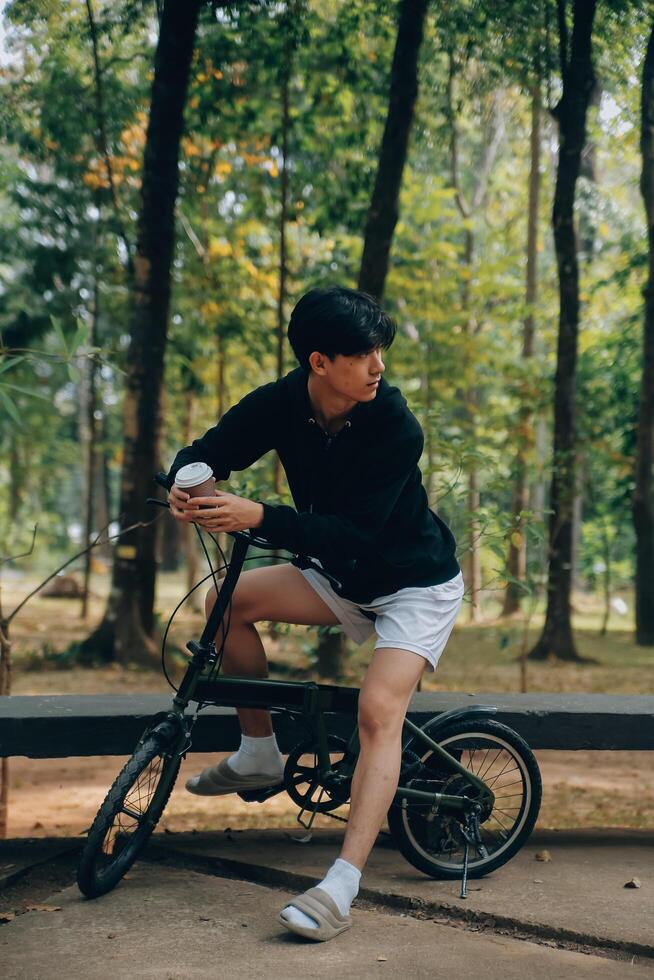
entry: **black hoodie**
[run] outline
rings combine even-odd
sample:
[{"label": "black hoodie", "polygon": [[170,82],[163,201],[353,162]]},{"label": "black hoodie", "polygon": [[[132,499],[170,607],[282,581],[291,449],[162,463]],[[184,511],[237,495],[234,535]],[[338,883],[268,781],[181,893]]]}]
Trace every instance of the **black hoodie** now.
[{"label": "black hoodie", "polygon": [[307,388],[308,372],[299,366],[278,380],[260,386],[227,411],[218,424],[177,454],[168,474],[168,486],[172,486],[177,469],[193,461],[207,462],[219,482],[228,478],[232,470],[244,470],[271,449],[278,451],[296,507],[263,503],[265,517],[255,531],[275,547],[318,558],[324,567],[342,583],[341,595],[360,604],[406,587],[438,584],[453,578],[460,570],[455,554],[455,540],[449,528],[429,507],[419,465],[424,443],[422,429],[398,388],[381,379],[375,399],[355,404],[343,428],[333,436],[322,429],[315,419]]}]

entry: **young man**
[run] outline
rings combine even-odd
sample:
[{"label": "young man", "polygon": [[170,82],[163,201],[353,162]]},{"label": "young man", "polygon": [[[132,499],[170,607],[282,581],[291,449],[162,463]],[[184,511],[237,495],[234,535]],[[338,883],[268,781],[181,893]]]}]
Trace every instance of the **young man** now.
[{"label": "young man", "polygon": [[[290,563],[243,571],[233,594],[231,624],[224,648],[224,673],[253,677],[267,676],[266,654],[254,624],[261,621],[340,626],[357,645],[376,632],[375,651],[362,685],[359,700],[360,755],[352,783],[350,816],[341,853],[322,881],[283,909],[278,920],[291,931],[317,941],[331,938],[350,927],[349,908],[358,891],[360,875],[394,795],[399,779],[402,722],[411,696],[424,669],[434,670],[451,632],[462,601],[463,582],[450,529],[429,507],[418,465],[423,447],[423,431],[399,390],[385,382],[382,353],[394,340],[396,325],[369,295],[341,287],[311,290],[300,299],[291,316],[287,335],[300,366],[280,379],[255,389],[229,410],[215,427],[177,454],[169,474],[169,499],[174,516],[216,532],[254,529],[276,547],[313,557],[342,584],[339,592],[315,569],[302,570]],[[280,783],[284,766],[267,710],[239,709],[242,743],[234,755],[187,781],[187,790],[200,795],[216,795]],[[213,498],[192,498],[173,484],[176,471],[191,461],[207,462],[218,480],[226,480],[232,470],[243,470],[273,447],[279,453],[296,507],[261,503],[218,490]],[[206,600],[207,616],[216,599],[213,588]]]}]

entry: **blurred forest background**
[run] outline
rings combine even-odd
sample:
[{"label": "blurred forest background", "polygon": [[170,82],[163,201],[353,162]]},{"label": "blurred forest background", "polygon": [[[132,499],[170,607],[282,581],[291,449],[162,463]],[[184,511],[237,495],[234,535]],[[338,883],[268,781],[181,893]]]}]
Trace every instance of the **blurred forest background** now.
[{"label": "blurred forest background", "polygon": [[[643,0],[471,0],[429,5],[426,0],[293,0],[269,2],[14,0],[4,5],[0,91],[1,162],[0,181],[0,544],[2,567],[5,639],[17,599],[91,541],[97,545],[71,565],[80,604],[67,603],[39,649],[77,663],[150,662],[174,599],[204,572],[195,539],[143,501],[155,492],[152,476],[244,394],[296,366],[284,334],[291,307],[306,289],[320,283],[357,284],[381,298],[400,326],[386,361],[386,378],[402,389],[426,434],[422,471],[430,502],[454,530],[467,587],[460,627],[506,624],[495,647],[518,649],[512,624],[530,621],[522,659],[585,663],[573,624],[619,644],[630,665],[647,664],[654,637],[654,541],[651,479],[653,387],[648,282],[654,155],[652,6]],[[235,493],[291,502],[278,459],[271,453],[228,484]],[[344,644],[325,629],[306,647],[324,675],[343,673]]]},{"label": "blurred forest background", "polygon": [[[296,367],[284,334],[290,311],[302,292],[320,283],[356,285],[378,296],[398,321],[398,335],[385,360],[388,382],[399,385],[426,433],[422,471],[431,506],[453,527],[466,583],[464,607],[437,672],[424,680],[428,689],[653,693],[654,595],[653,429],[654,401],[654,7],[646,0],[276,0],[66,0],[11,0],[0,7],[0,693],[111,693],[165,689],[158,665],[162,631],[178,601],[207,572],[196,540],[144,499],[159,493],[152,476],[248,391]],[[539,826],[651,826],[654,780],[640,753],[542,753],[538,755],[547,791]],[[120,759],[14,760],[9,835],[79,833],[91,818]],[[273,676],[322,677],[358,684],[371,655],[371,643],[356,649],[336,630],[266,624],[262,633]],[[280,462],[272,453],[224,485],[235,493],[291,503]],[[201,630],[201,588],[179,611],[166,643],[169,672],[183,670],[185,642]],[[215,823],[217,811],[180,792],[167,811],[168,826],[182,829]],[[289,823],[286,809],[257,815],[232,798],[219,813],[229,822]],[[7,759],[0,770],[0,812],[7,817]],[[252,564],[289,558],[251,550]]]}]

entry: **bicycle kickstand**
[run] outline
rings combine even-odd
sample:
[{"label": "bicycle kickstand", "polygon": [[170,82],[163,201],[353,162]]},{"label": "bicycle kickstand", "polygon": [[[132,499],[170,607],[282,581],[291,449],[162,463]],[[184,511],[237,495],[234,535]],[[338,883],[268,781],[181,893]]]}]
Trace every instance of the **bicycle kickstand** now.
[{"label": "bicycle kickstand", "polygon": [[470,843],[474,843],[476,850],[482,857],[486,857],[488,853],[484,845],[480,833],[478,820],[479,810],[477,806],[473,813],[468,815],[466,819],[466,826],[462,830],[465,843],[464,846],[464,859],[460,898],[465,899],[467,896],[466,889],[468,873],[469,849]]},{"label": "bicycle kickstand", "polygon": [[464,848],[464,854],[463,873],[462,877],[460,898],[464,900],[467,896],[466,890],[468,871],[469,843],[466,837]]}]

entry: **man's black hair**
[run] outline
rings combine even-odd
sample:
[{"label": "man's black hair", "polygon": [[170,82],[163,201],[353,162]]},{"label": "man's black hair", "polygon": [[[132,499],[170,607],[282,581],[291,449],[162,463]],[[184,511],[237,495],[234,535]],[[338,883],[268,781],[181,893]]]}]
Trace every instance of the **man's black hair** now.
[{"label": "man's black hair", "polygon": [[337,354],[350,355],[370,351],[377,347],[388,349],[394,340],[397,328],[395,322],[380,306],[375,298],[364,292],[340,286],[332,286],[323,288],[314,288],[302,296],[292,311],[288,328],[288,339],[298,361],[306,370],[310,370],[309,357],[314,350],[328,356],[332,362]]}]

